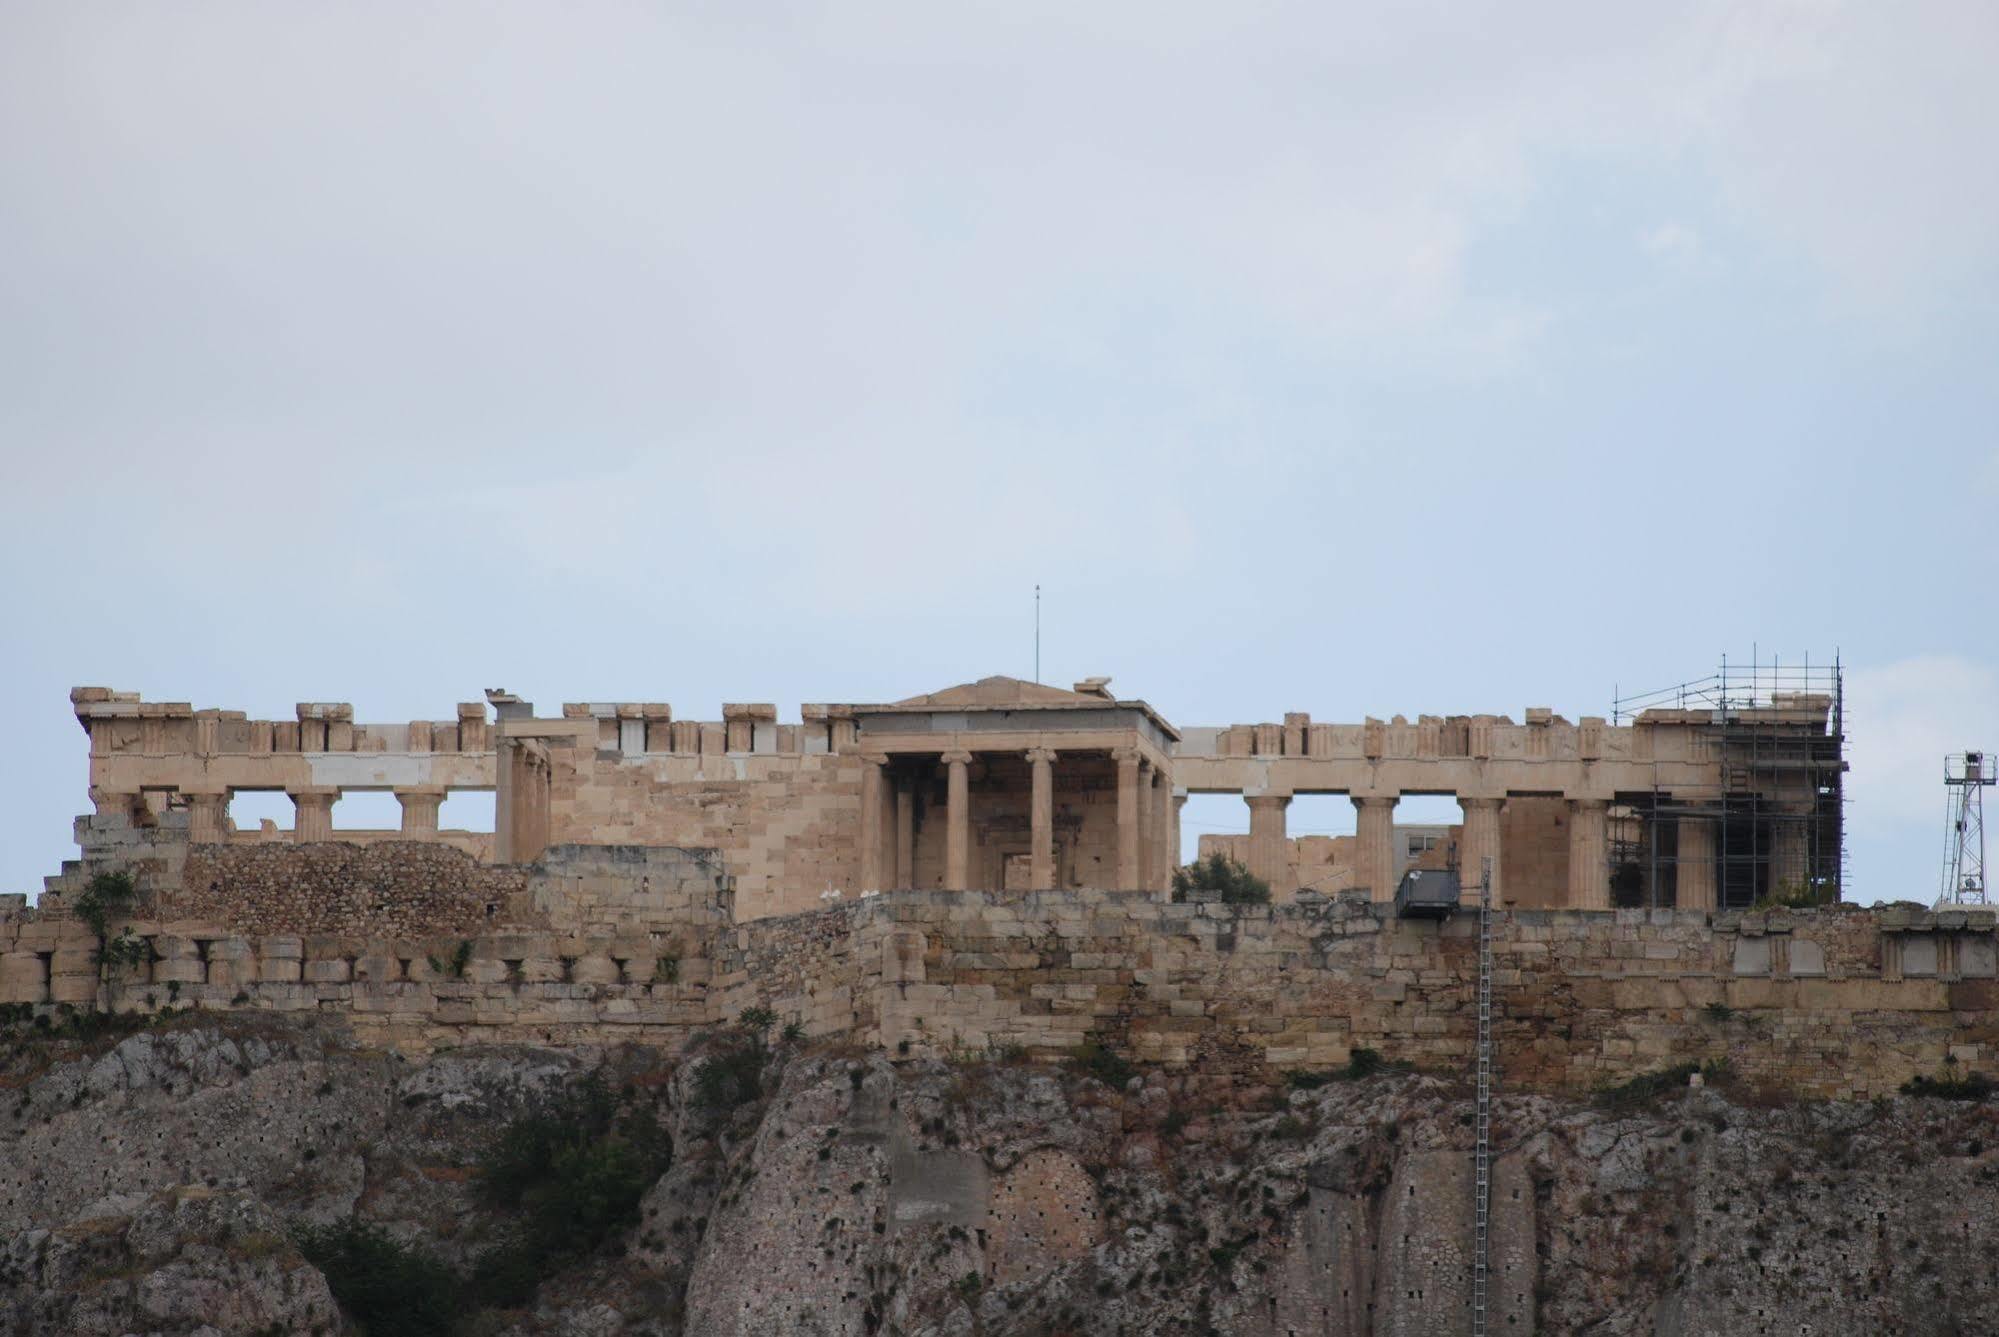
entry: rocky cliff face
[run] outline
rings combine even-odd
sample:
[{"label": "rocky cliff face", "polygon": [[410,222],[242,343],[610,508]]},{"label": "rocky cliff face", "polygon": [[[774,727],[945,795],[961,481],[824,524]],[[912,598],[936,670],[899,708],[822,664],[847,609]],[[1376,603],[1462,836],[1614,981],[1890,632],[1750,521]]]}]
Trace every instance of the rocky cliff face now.
[{"label": "rocky cliff face", "polygon": [[[13,1032],[0,1082],[0,1333],[335,1333],[355,1330],[324,1275],[300,1250],[298,1228],[363,1219],[463,1277],[513,1228],[517,1211],[480,1192],[476,1167],[495,1136],[537,1099],[597,1071],[625,1111],[655,1115],[672,1142],[671,1162],[605,1243],[546,1278],[517,1308],[479,1308],[498,1292],[461,1292],[461,1329],[491,1334],[1050,1334],[1054,1333],[1429,1334],[1469,1330],[1470,1122],[1463,1086],[1431,1075],[1389,1074],[1292,1090],[1211,1073],[1058,1069],[994,1061],[893,1061],[875,1054],[777,1049],[739,1090],[701,1077],[702,1056],[677,1062],[649,1051],[464,1050],[413,1061],[352,1047],[337,1029],[194,1014],[94,1043]],[[1999,1217],[1999,1106],[1984,1102],[1738,1103],[1724,1091],[1673,1086],[1624,1110],[1530,1095],[1503,1099],[1496,1126],[1490,1329],[1503,1333],[1706,1334],[1999,1332],[1999,1295],[1985,1261]]]}]

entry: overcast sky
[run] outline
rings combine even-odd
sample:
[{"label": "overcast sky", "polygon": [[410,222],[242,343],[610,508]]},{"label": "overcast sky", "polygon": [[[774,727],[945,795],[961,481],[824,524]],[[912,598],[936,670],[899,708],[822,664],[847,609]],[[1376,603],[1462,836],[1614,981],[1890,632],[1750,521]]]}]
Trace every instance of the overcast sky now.
[{"label": "overcast sky", "polygon": [[[715,718],[722,700],[882,700],[1032,666],[1032,586],[1044,587],[1043,679],[1103,674],[1182,724],[1471,712],[1607,714],[1613,689],[1664,685],[1758,653],[1849,664],[1857,897],[1933,897],[1943,841],[1942,754],[1999,742],[1999,282],[1999,6],[1981,3],[1200,5],[0,4],[0,677],[11,753],[0,773],[0,890],[31,890],[71,852],[70,818],[87,809],[85,745],[65,698],[81,682],[286,718],[297,700],[350,700],[363,720],[433,718],[497,685],[536,700],[669,700],[683,717]],[[1218,830],[1244,815],[1206,800],[1189,817]]]}]

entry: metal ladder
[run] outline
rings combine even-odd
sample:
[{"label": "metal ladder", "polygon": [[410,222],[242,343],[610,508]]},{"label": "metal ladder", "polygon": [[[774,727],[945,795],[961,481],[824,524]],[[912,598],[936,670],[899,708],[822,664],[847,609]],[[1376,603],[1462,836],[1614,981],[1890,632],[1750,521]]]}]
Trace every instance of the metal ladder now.
[{"label": "metal ladder", "polygon": [[1474,1189],[1474,1268],[1472,1330],[1474,1337],[1486,1337],[1488,1326],[1489,1219],[1490,1207],[1490,1112],[1492,1096],[1492,983],[1493,977],[1491,889],[1492,859],[1484,858],[1480,886],[1479,933],[1479,967],[1477,1004],[1476,1094]]}]

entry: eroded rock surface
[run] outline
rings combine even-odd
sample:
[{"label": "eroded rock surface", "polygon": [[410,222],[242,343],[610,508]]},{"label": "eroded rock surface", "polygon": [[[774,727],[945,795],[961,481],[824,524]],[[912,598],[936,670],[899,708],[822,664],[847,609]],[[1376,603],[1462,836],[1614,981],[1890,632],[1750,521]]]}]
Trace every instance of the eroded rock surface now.
[{"label": "eroded rock surface", "polygon": [[[462,1050],[413,1061],[348,1046],[339,1031],[251,1018],[187,1018],[88,1046],[15,1039],[0,1075],[0,1330],[9,1333],[336,1333],[348,1327],[324,1279],[293,1243],[294,1226],[360,1216],[464,1273],[510,1222],[474,1191],[479,1150],[534,1096],[598,1069],[621,1098],[657,1110],[673,1142],[673,1162],[645,1194],[635,1226],[544,1284],[527,1307],[467,1316],[481,1334],[923,1334],[1423,1334],[1464,1330],[1470,1301],[1470,1124],[1461,1083],[1400,1073],[1294,1091],[1219,1073],[1147,1071],[1117,1086],[1068,1070],[998,1062],[894,1061],[876,1054],[774,1052],[759,1099],[717,1109],[700,1098],[700,1054],[680,1062],[649,1051]],[[1980,1259],[1999,1222],[1999,1105],[1915,1100],[1746,1106],[1715,1090],[1671,1091],[1632,1114],[1531,1095],[1503,1098],[1495,1125],[1491,1305],[1493,1332],[1686,1335],[1999,1331],[1999,1294]]]}]

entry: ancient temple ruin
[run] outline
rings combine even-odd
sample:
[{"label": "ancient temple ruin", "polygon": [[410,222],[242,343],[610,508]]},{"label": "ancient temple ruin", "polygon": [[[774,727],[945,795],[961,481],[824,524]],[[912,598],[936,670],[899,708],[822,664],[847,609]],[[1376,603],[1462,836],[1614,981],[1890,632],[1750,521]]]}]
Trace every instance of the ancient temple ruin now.
[{"label": "ancient temple ruin", "polygon": [[[739,921],[814,909],[829,898],[903,889],[1016,893],[1070,888],[1166,893],[1181,858],[1181,807],[1191,793],[1241,796],[1250,834],[1204,840],[1270,882],[1277,899],[1356,892],[1385,903],[1408,866],[1461,868],[1467,888],[1490,858],[1498,904],[1520,908],[1742,908],[1768,897],[1839,898],[1843,757],[1837,689],[1766,691],[1648,706],[1620,724],[1529,707],[1521,721],[1486,713],[1323,724],[1300,712],[1267,723],[1177,727],[1144,701],[1114,697],[1103,677],[1060,688],[994,676],[888,704],[807,704],[787,723],[772,704],[724,704],[719,721],[679,720],[664,702],[569,703],[552,717],[497,689],[441,719],[364,725],[346,703],[300,703],[293,719],[271,721],[86,686],[71,697],[89,739],[92,816],[78,823],[85,864],[142,846],[155,883],[171,887],[187,846],[418,842],[449,845],[491,865],[528,865],[552,846],[638,846],[703,851],[727,883]],[[1290,839],[1285,818],[1294,795],[1345,795],[1357,810],[1354,837]],[[358,792],[393,792],[403,809],[397,830],[336,830],[334,804]],[[296,815],[290,831],[234,828],[231,797],[256,790],[288,794]],[[449,793],[493,791],[492,832],[440,830],[438,813]],[[1461,821],[1398,828],[1397,801],[1414,795],[1454,797]]]}]

